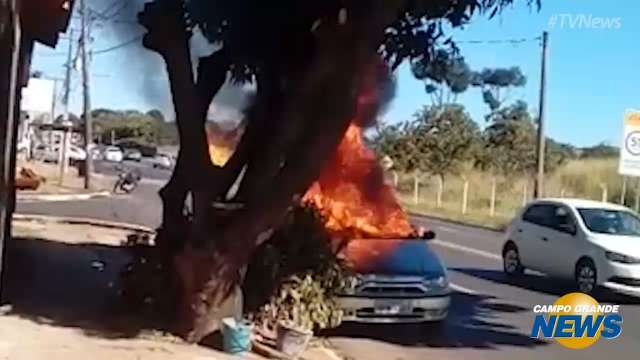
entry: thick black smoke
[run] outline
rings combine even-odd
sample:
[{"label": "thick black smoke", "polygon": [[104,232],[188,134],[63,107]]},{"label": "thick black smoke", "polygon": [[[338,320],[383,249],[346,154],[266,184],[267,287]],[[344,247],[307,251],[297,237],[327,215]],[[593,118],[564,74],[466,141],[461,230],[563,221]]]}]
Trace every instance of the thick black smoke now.
[{"label": "thick black smoke", "polygon": [[[100,31],[95,31],[97,37],[101,33],[108,33],[112,35],[114,45],[129,44],[109,51],[126,60],[127,66],[120,67],[118,76],[128,80],[121,86],[134,89],[143,95],[149,105],[160,108],[168,119],[174,119],[173,108],[165,64],[158,55],[142,47],[142,39],[145,29],[137,23],[137,15],[143,8],[147,0],[115,0],[115,2],[106,2],[102,0],[88,0],[88,6],[91,10],[94,27]],[[246,104],[248,95],[252,91],[246,86],[235,86],[227,83],[219,92],[213,102],[209,116],[211,120],[231,121],[235,117],[240,117],[242,111]],[[192,55],[196,66],[198,57],[210,54],[215,48],[202,36],[196,31],[192,40]],[[94,56],[102,56],[98,51]],[[123,91],[118,88],[113,91]],[[97,51],[102,50],[94,46]],[[107,49],[112,47],[107,45]]]}]

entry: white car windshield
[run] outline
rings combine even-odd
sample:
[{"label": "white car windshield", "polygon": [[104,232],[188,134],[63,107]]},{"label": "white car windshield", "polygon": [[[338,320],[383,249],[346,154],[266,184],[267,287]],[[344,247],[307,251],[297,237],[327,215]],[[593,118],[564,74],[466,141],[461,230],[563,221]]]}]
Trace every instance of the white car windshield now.
[{"label": "white car windshield", "polygon": [[629,236],[640,236],[640,219],[635,215],[626,211],[606,209],[578,209],[579,213],[588,229],[593,232],[597,233],[614,235]]}]

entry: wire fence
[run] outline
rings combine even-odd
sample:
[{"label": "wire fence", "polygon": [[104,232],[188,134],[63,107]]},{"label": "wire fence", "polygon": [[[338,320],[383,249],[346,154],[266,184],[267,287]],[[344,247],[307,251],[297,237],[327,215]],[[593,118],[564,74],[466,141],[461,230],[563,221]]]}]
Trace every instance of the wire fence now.
[{"label": "wire fence", "polygon": [[[468,171],[454,176],[437,177],[424,174],[402,174],[395,172],[389,172],[388,180],[395,188],[399,198],[405,207],[411,211],[493,227],[503,227],[523,205],[533,199],[534,177],[521,176],[505,177],[474,171]],[[640,182],[638,178],[623,177],[616,173],[615,164],[610,162],[594,162],[578,166],[570,165],[564,170],[549,176],[545,185],[544,197],[565,198],[578,198],[622,204],[638,211],[640,207]],[[581,167],[584,171],[575,171]]]}]

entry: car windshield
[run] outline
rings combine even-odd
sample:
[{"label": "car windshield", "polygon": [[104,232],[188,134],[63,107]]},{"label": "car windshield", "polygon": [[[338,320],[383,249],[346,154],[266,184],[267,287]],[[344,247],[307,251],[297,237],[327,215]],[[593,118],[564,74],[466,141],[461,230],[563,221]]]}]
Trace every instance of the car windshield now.
[{"label": "car windshield", "polygon": [[626,236],[640,236],[640,219],[632,213],[627,211],[606,209],[599,209],[578,209],[579,213],[588,229],[593,232],[597,233]]}]

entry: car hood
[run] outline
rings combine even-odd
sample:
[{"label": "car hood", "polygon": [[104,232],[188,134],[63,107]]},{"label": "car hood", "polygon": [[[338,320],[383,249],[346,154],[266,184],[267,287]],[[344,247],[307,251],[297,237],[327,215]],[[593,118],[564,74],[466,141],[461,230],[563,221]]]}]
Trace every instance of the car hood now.
[{"label": "car hood", "polygon": [[606,250],[619,253],[633,257],[640,258],[640,237],[636,236],[626,236],[602,234],[596,234],[589,237],[591,241]]},{"label": "car hood", "polygon": [[436,255],[430,248],[425,240],[403,239],[358,239],[350,241],[341,254],[350,264],[355,272],[362,274],[373,274],[393,276],[406,276],[437,277],[445,274],[444,266]]}]

